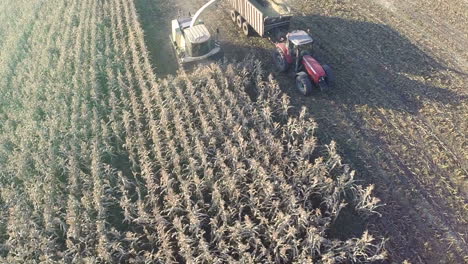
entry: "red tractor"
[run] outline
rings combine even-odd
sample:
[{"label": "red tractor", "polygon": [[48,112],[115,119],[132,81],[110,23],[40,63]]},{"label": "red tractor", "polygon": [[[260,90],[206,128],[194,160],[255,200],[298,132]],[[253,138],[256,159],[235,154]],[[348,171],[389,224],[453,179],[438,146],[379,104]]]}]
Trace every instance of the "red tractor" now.
[{"label": "red tractor", "polygon": [[333,76],[331,69],[328,65],[322,65],[314,58],[309,54],[312,49],[313,40],[308,33],[302,30],[298,30],[290,32],[286,36],[286,42],[276,43],[276,50],[274,58],[278,69],[281,72],[286,72],[290,67],[293,64],[296,81],[296,87],[305,96],[310,95],[314,86],[319,88],[322,91],[326,91],[332,86]]}]

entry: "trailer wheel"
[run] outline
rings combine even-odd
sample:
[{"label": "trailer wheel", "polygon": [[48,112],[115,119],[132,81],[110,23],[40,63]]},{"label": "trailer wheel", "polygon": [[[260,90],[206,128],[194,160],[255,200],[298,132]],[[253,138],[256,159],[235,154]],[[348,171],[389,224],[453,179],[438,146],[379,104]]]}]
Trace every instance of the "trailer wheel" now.
[{"label": "trailer wheel", "polygon": [[296,77],[296,86],[299,91],[300,92],[305,96],[307,96],[311,94],[312,92],[312,84],[310,79],[306,72],[299,72]]},{"label": "trailer wheel", "polygon": [[251,32],[250,30],[250,26],[247,22],[243,22],[242,25],[242,30],[244,34],[244,35],[249,36]]},{"label": "trailer wheel", "polygon": [[238,15],[236,19],[236,23],[239,28],[242,28],[242,25],[244,21],[241,15]]},{"label": "trailer wheel", "polygon": [[231,20],[235,23],[236,23],[237,16],[237,12],[235,10],[231,10],[230,13]]}]

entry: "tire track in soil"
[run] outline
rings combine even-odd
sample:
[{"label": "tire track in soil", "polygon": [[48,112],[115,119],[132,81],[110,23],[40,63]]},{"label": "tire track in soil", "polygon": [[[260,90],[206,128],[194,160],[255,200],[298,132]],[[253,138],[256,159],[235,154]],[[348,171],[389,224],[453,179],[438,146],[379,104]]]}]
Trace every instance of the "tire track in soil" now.
[{"label": "tire track in soil", "polygon": [[[445,43],[441,46],[449,47],[453,50],[449,51],[448,49],[438,50],[446,55],[437,57],[449,64],[455,64],[454,67],[459,68],[461,72],[467,73],[468,69],[468,49],[465,43],[468,42],[466,26],[464,28],[459,25],[465,21],[465,26],[467,21],[467,12],[460,11],[456,20],[459,23],[450,23],[440,17],[448,18],[444,14],[454,10],[467,10],[468,4],[459,3],[455,0],[448,2],[442,2],[435,5],[425,5],[415,1],[410,1],[398,0],[391,4],[397,8],[390,9],[393,20],[406,21],[417,21],[417,23],[408,23],[400,24],[402,27],[409,28],[408,32],[417,32],[424,37],[420,37],[421,42],[430,42]],[[435,13],[440,12],[445,16],[435,15],[423,15],[429,12]],[[378,9],[378,6],[372,6],[362,3],[370,9]],[[453,10],[447,10],[447,6],[453,5]],[[427,44],[430,49],[438,45]],[[384,0],[380,0],[380,2],[389,2]]]},{"label": "tire track in soil", "polygon": [[[462,250],[462,254],[468,250],[465,240],[467,236],[466,225],[458,222],[454,215],[466,215],[466,211],[464,207],[467,203],[465,190],[463,190],[463,186],[459,190],[461,198],[458,205],[447,204],[445,200],[452,196],[448,189],[458,189],[451,179],[450,171],[443,172],[438,165],[434,163],[432,165],[433,170],[443,179],[445,178],[453,186],[448,186],[445,193],[438,197],[431,198],[438,187],[434,182],[433,186],[426,186],[419,188],[425,192],[425,188],[429,189],[425,196],[426,201],[430,202],[435,210],[429,216],[437,215],[442,222],[451,231],[445,231],[457,239],[458,245]],[[467,170],[462,164],[466,163],[461,153],[457,153],[453,146],[450,145],[438,136],[434,135],[439,146],[443,148],[445,153],[452,158],[451,162],[457,167],[466,174]],[[427,38],[427,42],[431,42],[444,35],[448,36],[453,32],[447,31],[447,27],[446,23],[438,23],[433,19],[434,22],[432,31],[438,33]],[[421,16],[421,14],[415,17],[422,21],[423,26],[420,28],[415,27],[415,24],[407,23],[404,25],[412,28],[411,33],[426,29],[427,25],[432,23],[427,21],[429,16]],[[414,124],[426,134],[429,121],[428,117],[424,117],[416,114],[415,118],[418,122]],[[367,7],[364,4],[359,6],[375,17],[382,12],[378,10],[372,12],[368,11],[373,8]],[[447,53],[456,55],[459,47],[456,46],[451,49],[447,49]],[[421,154],[429,161],[432,159],[421,148]],[[466,99],[465,93],[462,92],[461,101]],[[407,137],[406,142],[410,143],[411,138]],[[403,21],[412,21],[409,19],[403,19]],[[438,46],[433,43],[430,47]],[[462,256],[458,261],[463,261]],[[377,20],[382,22],[382,18]],[[459,32],[455,28],[454,32]],[[415,138],[416,143],[419,140]],[[450,240],[452,244],[454,240]]]}]

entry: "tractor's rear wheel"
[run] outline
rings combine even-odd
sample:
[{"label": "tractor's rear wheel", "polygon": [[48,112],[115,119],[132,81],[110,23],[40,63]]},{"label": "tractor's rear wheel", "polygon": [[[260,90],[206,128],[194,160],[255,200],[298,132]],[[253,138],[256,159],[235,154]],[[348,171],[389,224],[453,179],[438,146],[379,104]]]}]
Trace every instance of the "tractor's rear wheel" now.
[{"label": "tractor's rear wheel", "polygon": [[306,72],[299,72],[296,77],[296,86],[299,91],[300,92],[305,96],[307,96],[311,94],[312,92],[312,84],[310,79]]},{"label": "tractor's rear wheel", "polygon": [[276,66],[276,67],[279,72],[284,72],[288,70],[289,64],[286,59],[286,57],[282,50],[281,49],[277,49],[274,54],[274,59]]},{"label": "tractor's rear wheel", "polygon": [[241,15],[238,15],[236,19],[236,23],[239,28],[242,28],[242,23],[243,25],[244,20]]},{"label": "tractor's rear wheel", "polygon": [[235,23],[236,23],[237,16],[237,12],[233,10],[231,10],[230,13],[231,20]]},{"label": "tractor's rear wheel", "polygon": [[245,20],[242,24],[242,30],[245,36],[249,36],[251,32],[250,30],[250,26]]}]

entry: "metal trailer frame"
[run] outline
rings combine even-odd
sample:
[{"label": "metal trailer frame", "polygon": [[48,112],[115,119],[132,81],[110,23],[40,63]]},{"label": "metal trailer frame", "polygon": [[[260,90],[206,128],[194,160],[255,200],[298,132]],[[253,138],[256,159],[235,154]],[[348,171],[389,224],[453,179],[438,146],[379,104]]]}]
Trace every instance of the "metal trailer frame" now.
[{"label": "metal trailer frame", "polygon": [[235,11],[237,11],[247,22],[260,36],[264,37],[271,30],[280,27],[285,26],[289,26],[291,15],[270,17],[265,15],[263,11],[257,6],[257,4],[252,2],[252,0],[229,0],[229,2]]}]

